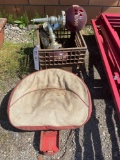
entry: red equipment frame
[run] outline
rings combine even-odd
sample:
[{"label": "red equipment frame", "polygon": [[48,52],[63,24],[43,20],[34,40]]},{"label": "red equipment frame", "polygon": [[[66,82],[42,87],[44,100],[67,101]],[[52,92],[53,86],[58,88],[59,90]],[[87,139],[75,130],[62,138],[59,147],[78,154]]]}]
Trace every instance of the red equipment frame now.
[{"label": "red equipment frame", "polygon": [[119,119],[120,117],[120,14],[106,14],[102,13],[97,19],[92,19],[92,23],[94,30],[96,38],[100,51],[103,62],[106,72],[110,86],[113,96],[115,102],[118,115]]}]

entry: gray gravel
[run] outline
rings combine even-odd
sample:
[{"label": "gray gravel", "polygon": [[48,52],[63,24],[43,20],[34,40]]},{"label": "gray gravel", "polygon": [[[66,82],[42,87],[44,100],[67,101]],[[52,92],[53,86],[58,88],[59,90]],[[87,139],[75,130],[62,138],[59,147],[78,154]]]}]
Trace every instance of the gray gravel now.
[{"label": "gray gravel", "polygon": [[29,24],[29,28],[20,29],[17,25],[13,24],[15,25],[9,24],[7,23],[5,26],[5,40],[10,41],[16,43],[29,43],[30,42],[32,37],[31,36],[32,32],[34,28],[31,24],[31,27]]},{"label": "gray gravel", "polygon": [[[88,123],[84,126],[78,129],[74,130],[70,130],[60,131],[60,152],[53,156],[43,156],[44,160],[54,160],[58,159],[63,160],[120,160],[120,123],[118,119],[113,100],[111,94],[106,76],[99,52],[97,46],[94,35],[84,35],[84,38],[88,47],[88,51],[85,57],[85,65],[81,68],[81,72],[78,72],[78,76],[80,76],[84,80],[88,87],[90,91],[92,98],[93,109],[92,113],[91,118]],[[19,79],[12,79],[8,81],[10,82],[6,82],[6,87],[4,93],[0,91],[0,99],[1,103],[0,110],[0,160],[38,160],[37,156],[40,155],[39,150],[39,131],[35,132],[26,132],[18,130],[11,126],[8,120],[7,111],[7,105],[8,101],[11,91],[17,83],[18,83]]]}]

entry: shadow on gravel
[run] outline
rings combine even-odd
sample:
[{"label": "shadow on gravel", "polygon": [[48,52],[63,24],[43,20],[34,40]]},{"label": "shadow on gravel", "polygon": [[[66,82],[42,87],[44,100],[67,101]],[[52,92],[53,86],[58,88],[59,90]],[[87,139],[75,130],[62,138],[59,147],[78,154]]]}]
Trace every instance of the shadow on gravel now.
[{"label": "shadow on gravel", "polygon": [[21,80],[23,78],[24,74],[29,74],[35,71],[34,69],[34,65],[33,54],[32,55],[33,51],[33,47],[28,47],[24,48],[21,48],[19,52],[17,53],[20,54],[21,54],[22,52],[23,58],[20,59],[20,65],[18,73],[18,76]]},{"label": "shadow on gravel", "polygon": [[41,132],[40,131],[36,131],[34,135],[33,145],[36,151],[40,154],[42,154],[40,151],[40,136]]},{"label": "shadow on gravel", "polygon": [[15,128],[10,124],[7,112],[8,100],[9,102],[10,95],[13,89],[11,89],[5,96],[1,103],[0,108],[0,125],[6,130],[17,132],[22,132],[22,131],[16,128]]},{"label": "shadow on gravel", "polygon": [[[116,131],[116,129],[120,138],[120,132],[119,121],[116,112],[114,102],[113,102],[110,90],[104,69],[102,62],[96,42],[94,35],[84,36],[88,49],[89,53],[89,62],[88,66],[89,70],[87,74],[86,70],[84,65],[82,71],[82,75],[84,79],[84,80],[88,87],[90,91],[93,102],[93,109],[92,113],[91,118],[88,122],[84,127],[84,151],[82,159],[85,160],[89,159],[92,160],[104,160],[104,155],[103,157],[101,142],[99,129],[98,125],[99,121],[96,117],[96,111],[94,103],[94,99],[104,99],[106,106],[105,115],[106,113],[106,122],[111,141],[112,145],[112,159],[115,160],[119,160],[120,158],[119,147],[117,139]],[[75,133],[76,135],[76,146],[78,149],[75,155],[76,159],[74,160],[80,160],[81,158],[77,157],[79,151],[80,153],[81,151],[81,147],[77,145],[78,141],[79,141],[79,137],[77,136],[79,131],[77,129]],[[93,67],[95,67],[95,68],[99,74],[101,79],[96,80],[95,78],[94,80],[94,74]],[[114,122],[113,120],[114,117]],[[114,126],[116,125],[117,127]]]}]

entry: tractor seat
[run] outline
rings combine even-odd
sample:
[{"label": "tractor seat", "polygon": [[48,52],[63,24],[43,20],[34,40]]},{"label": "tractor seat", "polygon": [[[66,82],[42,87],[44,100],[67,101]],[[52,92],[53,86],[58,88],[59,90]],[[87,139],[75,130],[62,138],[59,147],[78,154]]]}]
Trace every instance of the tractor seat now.
[{"label": "tractor seat", "polygon": [[12,125],[17,128],[25,130],[42,130],[55,129],[53,130],[66,129],[78,128],[87,122],[90,117],[92,108],[90,94],[88,89],[84,82],[80,78],[74,74],[60,69],[45,69],[47,70],[38,71],[31,74],[26,77],[22,80],[20,82],[14,89],[10,97],[8,107],[8,113],[9,119]]}]

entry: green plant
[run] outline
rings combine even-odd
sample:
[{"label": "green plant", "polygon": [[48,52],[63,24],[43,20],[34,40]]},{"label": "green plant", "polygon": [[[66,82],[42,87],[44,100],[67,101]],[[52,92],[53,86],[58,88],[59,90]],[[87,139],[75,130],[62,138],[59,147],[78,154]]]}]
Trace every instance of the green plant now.
[{"label": "green plant", "polygon": [[40,16],[38,12],[36,11],[35,10],[34,17],[35,18],[40,18]]},{"label": "green plant", "polygon": [[14,20],[18,17],[17,16],[16,14],[8,14],[7,17],[7,22],[11,24],[14,24]]},{"label": "green plant", "polygon": [[7,18],[7,23],[13,24],[15,19],[17,18],[17,15],[12,13],[11,15],[11,13],[7,13],[7,12],[8,11],[4,10],[0,12],[0,18]]},{"label": "green plant", "polygon": [[22,15],[22,17],[21,15],[19,19],[14,21],[15,24],[18,24],[21,29],[22,29],[28,25],[29,23],[29,19],[27,14],[26,13]]},{"label": "green plant", "polygon": [[1,12],[1,16],[5,18],[9,17],[8,16],[8,12],[7,14],[6,10],[4,10]]},{"label": "green plant", "polygon": [[3,18],[2,15],[1,11],[0,14],[0,18]]}]

